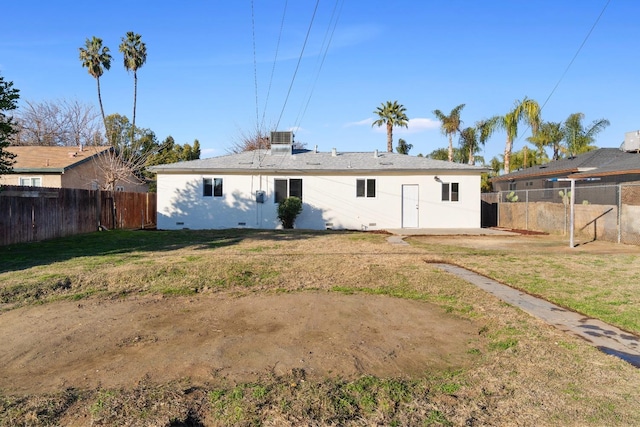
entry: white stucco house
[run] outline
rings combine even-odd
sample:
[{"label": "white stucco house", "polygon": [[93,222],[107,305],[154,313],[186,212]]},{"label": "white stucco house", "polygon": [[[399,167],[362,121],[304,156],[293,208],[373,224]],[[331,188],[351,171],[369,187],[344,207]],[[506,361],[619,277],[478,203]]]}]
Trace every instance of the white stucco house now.
[{"label": "white stucco house", "polygon": [[293,149],[291,143],[273,143],[270,150],[256,150],[206,159],[154,166],[150,169],[157,174],[157,225],[159,229],[210,229],[243,228],[272,229],[281,228],[277,216],[277,203],[289,196],[301,197],[304,209],[295,222],[295,229],[330,229],[375,230],[406,228],[481,228],[481,173],[488,171],[481,167],[385,152],[324,152]]}]

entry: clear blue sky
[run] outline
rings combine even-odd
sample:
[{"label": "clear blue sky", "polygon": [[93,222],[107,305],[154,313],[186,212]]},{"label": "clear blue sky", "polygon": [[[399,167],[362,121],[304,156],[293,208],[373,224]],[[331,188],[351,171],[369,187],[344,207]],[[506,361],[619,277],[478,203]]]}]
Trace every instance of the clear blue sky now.
[{"label": "clear blue sky", "polygon": [[[115,56],[111,69],[100,79],[105,112],[132,116],[133,77],[124,70],[118,45],[127,31],[139,32],[147,45],[148,61],[139,71],[137,126],[153,129],[160,141],[171,135],[180,145],[199,139],[205,157],[225,154],[239,136],[256,128],[256,121],[285,130],[297,126],[296,140],[323,150],[368,151],[387,149],[384,129],[372,128],[373,112],[382,102],[396,100],[407,108],[410,129],[395,129],[394,146],[400,136],[414,146],[410,154],[427,153],[448,145],[432,112],[435,108],[447,113],[458,104],[467,104],[461,114],[465,125],[509,111],[517,98],[530,97],[544,104],[609,0],[446,0],[437,1],[319,0],[313,25],[309,28],[316,0],[253,0],[253,22],[251,0],[191,0],[182,2],[132,1],[87,2],[22,0],[5,2],[0,33],[0,74],[20,91],[22,101],[78,100],[98,107],[96,82],[78,60],[78,49],[91,36],[100,36]],[[544,121],[564,121],[570,113],[583,112],[586,123],[606,117],[612,124],[597,139],[598,147],[619,147],[626,132],[640,129],[640,2],[636,0],[611,0],[600,20],[543,110]],[[497,131],[483,150],[486,161],[504,151],[505,132]],[[524,125],[514,150],[523,148],[527,134]],[[308,39],[293,85],[292,80],[307,32]],[[322,43],[331,35],[331,43],[325,57]],[[336,5],[340,12],[334,33],[335,14]],[[257,78],[254,72],[254,31]]]}]

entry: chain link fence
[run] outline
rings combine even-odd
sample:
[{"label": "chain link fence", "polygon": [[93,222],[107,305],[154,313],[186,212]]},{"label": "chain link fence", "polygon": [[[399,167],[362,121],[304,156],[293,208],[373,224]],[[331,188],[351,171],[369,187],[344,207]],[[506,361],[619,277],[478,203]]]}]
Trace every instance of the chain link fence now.
[{"label": "chain link fence", "polygon": [[[579,185],[576,181],[574,200],[574,232],[576,237],[583,241],[602,240],[627,244],[640,245],[640,184],[600,185]],[[548,232],[551,233],[569,235],[571,219],[571,196],[570,181],[554,182],[554,187],[532,190],[504,191],[497,193],[498,205],[498,227]]]}]

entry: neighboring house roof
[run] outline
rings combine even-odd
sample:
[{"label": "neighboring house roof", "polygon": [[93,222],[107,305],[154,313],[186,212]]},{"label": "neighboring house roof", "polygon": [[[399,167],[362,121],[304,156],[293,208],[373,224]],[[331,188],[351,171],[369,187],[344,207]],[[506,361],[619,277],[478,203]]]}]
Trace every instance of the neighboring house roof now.
[{"label": "neighboring house roof", "polygon": [[640,170],[640,155],[634,153],[626,152],[616,148],[603,148],[569,158],[553,161],[543,165],[538,165],[520,170],[493,178],[492,181],[497,182],[524,179],[539,178],[547,176],[578,175],[582,177],[593,176],[599,176],[607,171],[611,174],[617,174],[638,173],[634,171]]},{"label": "neighboring house roof", "polygon": [[15,161],[13,168],[13,173],[63,173],[67,170],[72,168],[87,161],[101,153],[110,149],[110,147],[84,147],[82,150],[77,147],[43,146],[10,146],[5,150],[16,155]]},{"label": "neighboring house roof", "polygon": [[314,150],[295,150],[291,153],[282,154],[278,153],[271,154],[271,150],[256,150],[205,159],[154,166],[149,168],[154,173],[208,173],[214,170],[219,173],[298,173],[302,174],[336,172],[351,172],[368,173],[384,171],[394,172],[421,172],[428,171],[437,173],[452,172],[472,172],[477,173],[489,171],[484,167],[450,162],[386,152],[318,152]]}]

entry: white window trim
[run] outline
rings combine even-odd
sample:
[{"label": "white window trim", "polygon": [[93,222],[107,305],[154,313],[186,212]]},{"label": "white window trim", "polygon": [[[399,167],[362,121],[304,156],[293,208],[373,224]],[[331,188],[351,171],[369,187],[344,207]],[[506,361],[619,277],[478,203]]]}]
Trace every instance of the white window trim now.
[{"label": "white window trim", "polygon": [[[43,180],[41,176],[21,176],[19,177],[18,178],[18,186],[41,187],[42,187]],[[27,179],[31,181],[31,184],[27,185],[22,184],[22,179],[27,180]],[[34,185],[33,182],[34,178],[35,179],[39,180],[39,185]]]}]

